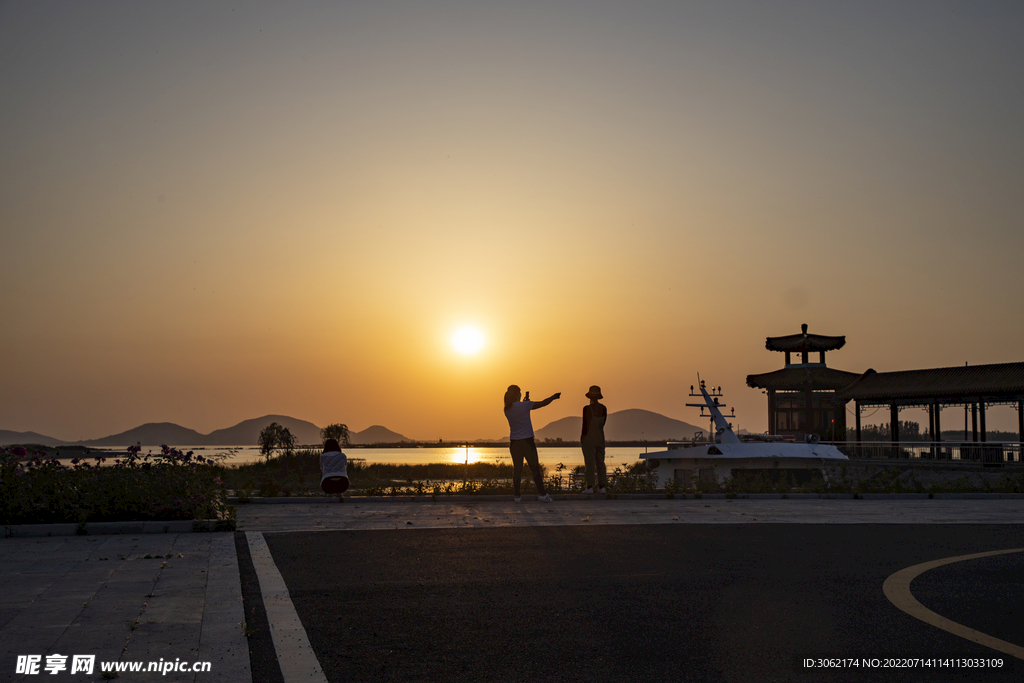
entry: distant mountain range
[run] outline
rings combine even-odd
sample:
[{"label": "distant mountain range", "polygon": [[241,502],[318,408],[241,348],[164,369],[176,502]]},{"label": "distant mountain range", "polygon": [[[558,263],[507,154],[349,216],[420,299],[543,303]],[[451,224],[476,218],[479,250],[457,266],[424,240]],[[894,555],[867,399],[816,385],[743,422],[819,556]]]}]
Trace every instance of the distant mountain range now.
[{"label": "distant mountain range", "polygon": [[27,432],[17,432],[9,430],[0,430],[0,446],[12,444],[35,444],[49,447],[61,445],[67,443],[55,438],[39,434],[31,431]]},{"label": "distant mountain range", "polygon": [[[97,439],[80,441],[64,441],[33,432],[16,432],[8,430],[0,430],[0,446],[11,444],[36,444],[50,447],[76,445],[99,447],[124,446],[137,443],[145,447],[165,445],[180,446],[205,446],[256,445],[262,429],[274,422],[286,427],[296,438],[297,443],[301,445],[317,444],[321,442],[320,427],[310,422],[282,415],[268,415],[263,417],[243,421],[232,427],[218,430],[206,435],[173,423],[148,423],[127,431]],[[379,425],[375,425],[359,432],[350,432],[350,444],[363,445],[378,443],[396,443],[413,440]]]},{"label": "distant mountain range", "polygon": [[[640,441],[644,440],[656,442],[689,440],[700,427],[650,411],[639,409],[627,409],[609,414],[605,429],[606,439],[610,441]],[[575,416],[557,420],[539,429],[535,429],[535,435],[538,441],[546,439],[569,441],[579,441],[583,417]]]},{"label": "distant mountain range", "polygon": [[[174,446],[244,446],[257,444],[259,435],[263,428],[274,422],[286,427],[296,438],[298,445],[320,444],[320,427],[310,422],[282,415],[267,415],[262,417],[243,421],[232,427],[217,430],[205,435],[191,429],[169,422],[148,423],[127,431],[97,439],[81,441],[65,441],[33,432],[18,432],[0,429],[0,446],[11,444],[36,444],[49,447],[76,445],[96,447],[117,447],[138,443],[145,447],[152,447],[166,444]],[[654,412],[638,409],[628,409],[610,413],[605,431],[607,439],[613,441],[653,441],[688,440],[701,428]],[[575,441],[579,440],[582,417],[564,417],[534,431],[538,441],[551,440]],[[379,425],[375,425],[358,432],[350,432],[350,442],[353,446],[416,441]],[[508,441],[506,436],[493,441]]]}]

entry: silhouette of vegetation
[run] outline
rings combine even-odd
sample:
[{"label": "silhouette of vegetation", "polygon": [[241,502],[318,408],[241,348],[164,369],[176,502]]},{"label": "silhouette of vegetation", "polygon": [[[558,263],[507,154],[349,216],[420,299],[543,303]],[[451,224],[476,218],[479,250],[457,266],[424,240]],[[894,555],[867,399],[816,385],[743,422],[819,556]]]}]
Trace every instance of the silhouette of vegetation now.
[{"label": "silhouette of vegetation", "polygon": [[[879,425],[874,425],[862,426],[861,431],[861,441],[875,441],[888,442],[892,441],[890,425],[887,423]],[[924,441],[928,440],[927,434],[922,435],[919,422],[911,421],[901,421],[899,424],[899,442]]]},{"label": "silhouette of vegetation", "polygon": [[261,430],[258,440],[258,444],[260,452],[267,460],[276,451],[288,454],[294,451],[296,444],[296,439],[287,428],[275,422],[272,423]]},{"label": "silhouette of vegetation", "polygon": [[349,446],[349,429],[346,424],[338,423],[333,423],[322,429],[320,433],[322,442],[326,443],[326,441],[333,438],[338,441],[343,448]]},{"label": "silhouette of vegetation", "polygon": [[158,521],[217,519],[233,525],[233,509],[226,505],[225,493],[215,460],[164,446],[158,454],[141,455],[141,446],[129,447],[126,456],[109,459],[103,455],[90,456],[86,450],[68,466],[39,452],[32,454],[22,447],[0,449],[0,521],[4,524],[54,523],[78,523],[109,521]]}]

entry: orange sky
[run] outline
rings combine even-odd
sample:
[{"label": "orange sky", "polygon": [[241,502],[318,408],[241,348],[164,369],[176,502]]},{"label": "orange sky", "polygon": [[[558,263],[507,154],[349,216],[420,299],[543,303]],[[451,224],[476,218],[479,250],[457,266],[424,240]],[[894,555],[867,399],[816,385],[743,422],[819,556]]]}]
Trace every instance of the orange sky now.
[{"label": "orange sky", "polygon": [[[698,423],[684,396],[698,373],[724,390],[741,429],[766,430],[765,396],[745,386],[745,375],[781,368],[783,356],[764,350],[764,337],[809,331],[847,337],[847,347],[828,356],[829,365],[853,372],[1022,361],[1021,264],[1024,249],[1023,8],[920,2],[894,8],[796,3],[601,3],[374,3],[372,9],[311,2],[228,5],[197,3],[36,3],[0,4],[0,232],[4,269],[0,309],[0,428],[70,439],[97,438],[148,422],[170,421],[204,433],[271,412],[360,430],[377,423],[417,439],[499,438],[508,430],[499,406],[505,386],[516,382],[538,399],[559,390],[564,398],[534,417],[536,426],[581,411],[589,384],[601,384],[610,409],[642,408]],[[487,344],[473,357],[454,352],[449,336],[467,323],[483,331]],[[1015,412],[996,408],[988,427],[1016,430]]]}]

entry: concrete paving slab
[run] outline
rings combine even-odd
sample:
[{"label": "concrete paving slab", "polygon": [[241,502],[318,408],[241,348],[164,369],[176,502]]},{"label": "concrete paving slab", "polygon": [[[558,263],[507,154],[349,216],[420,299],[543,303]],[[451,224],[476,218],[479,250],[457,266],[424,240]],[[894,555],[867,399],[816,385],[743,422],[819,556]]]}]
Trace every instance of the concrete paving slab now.
[{"label": "concrete paving slab", "polygon": [[[96,537],[77,536],[0,539],[0,583],[8,588],[0,613],[0,680],[35,680],[38,676],[15,675],[18,655],[78,654],[97,655],[96,676],[100,661],[126,661],[135,654],[149,661],[198,660],[200,651],[219,668],[201,673],[129,674],[133,680],[175,680],[251,683],[246,640],[239,623],[242,619],[241,594],[232,533],[194,534],[190,533]],[[171,558],[142,559],[145,555],[170,554]],[[215,569],[217,581],[208,580]]]}]

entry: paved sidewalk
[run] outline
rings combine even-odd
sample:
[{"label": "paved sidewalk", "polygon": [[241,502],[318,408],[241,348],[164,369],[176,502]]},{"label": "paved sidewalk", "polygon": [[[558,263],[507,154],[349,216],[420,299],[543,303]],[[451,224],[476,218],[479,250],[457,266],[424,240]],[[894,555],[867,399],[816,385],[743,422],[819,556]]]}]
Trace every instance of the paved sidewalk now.
[{"label": "paved sidewalk", "polygon": [[[122,673],[120,678],[135,681],[186,681],[250,683],[248,645],[241,625],[244,621],[233,533],[191,533],[183,534],[133,534],[114,536],[73,536],[42,538],[12,538],[0,540],[0,581],[4,587],[0,601],[0,680],[61,680],[71,675],[73,655],[96,655],[92,680],[99,680],[101,662],[176,662],[210,662],[210,672]],[[38,675],[16,674],[18,656],[41,655]],[[66,655],[65,668],[52,675],[45,669],[48,655]]]},{"label": "paved sidewalk", "polygon": [[[120,680],[252,683],[234,535],[230,533],[135,533],[119,535],[0,538],[0,681],[64,680],[71,675],[72,655],[95,655],[94,680],[100,680],[100,662],[211,662],[210,672],[123,673]],[[340,503],[253,504],[238,506],[239,531],[263,531],[459,528],[571,525],[786,523],[811,524],[1024,524],[1024,499],[951,500],[927,499],[825,500],[821,499],[732,499],[558,500],[552,503],[493,499],[470,501],[348,501]],[[15,674],[18,656],[40,655],[38,675]],[[64,655],[66,668],[51,677],[45,669],[47,655]]]},{"label": "paved sidewalk", "polygon": [[555,500],[552,504],[524,498],[522,503],[496,498],[488,501],[438,502],[423,501],[365,502],[349,499],[344,503],[309,503],[246,505],[237,506],[239,531],[288,531],[526,526],[629,524],[693,524],[778,523],[822,524],[896,523],[901,524],[1019,524],[1024,522],[1024,499],[992,499],[982,500],[907,498],[862,500],[796,499],[709,499],[583,500]]}]

